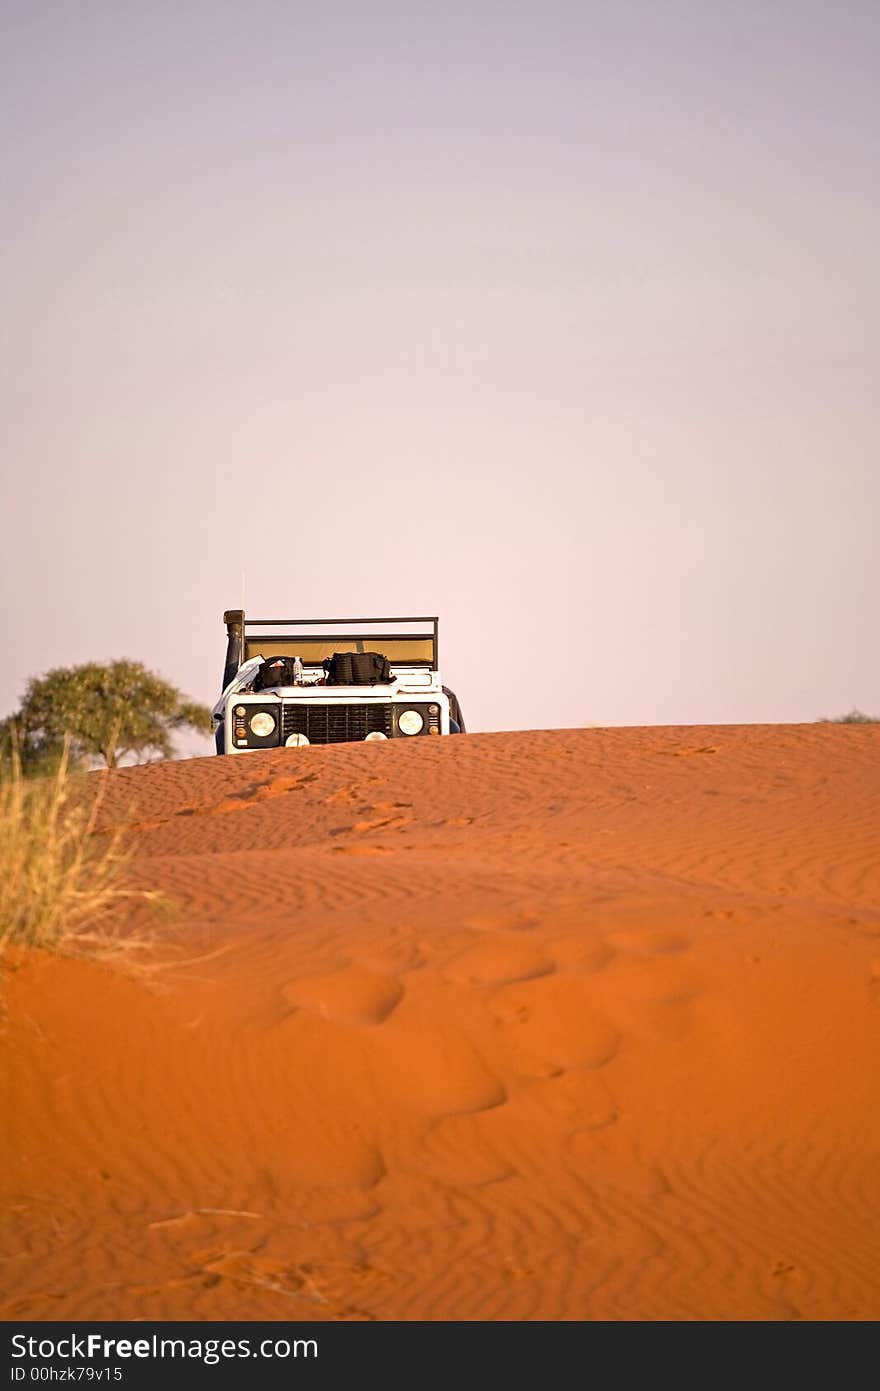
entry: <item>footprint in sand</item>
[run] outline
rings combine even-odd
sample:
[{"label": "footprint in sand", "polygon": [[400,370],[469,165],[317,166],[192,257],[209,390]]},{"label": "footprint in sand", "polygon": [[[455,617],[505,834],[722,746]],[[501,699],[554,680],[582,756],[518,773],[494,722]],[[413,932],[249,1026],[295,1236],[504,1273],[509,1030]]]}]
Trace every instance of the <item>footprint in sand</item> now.
[{"label": "footprint in sand", "polygon": [[698,747],[684,747],[673,750],[659,750],[664,754],[679,757],[689,757],[704,754],[713,754],[719,751],[718,746],[700,746]]},{"label": "footprint in sand", "polygon": [[508,913],[487,912],[471,914],[462,919],[462,925],[467,928],[483,931],[493,932],[502,931],[532,931],[540,925],[537,917],[529,914],[512,912]]},{"label": "footprint in sand", "polygon": [[553,973],[554,961],[540,945],[520,938],[499,936],[495,938],[488,937],[456,956],[442,971],[443,978],[453,983],[467,985],[483,985],[502,984],[529,979]]},{"label": "footprint in sand", "polygon": [[703,982],[690,961],[675,954],[641,954],[637,952],[621,952],[602,980],[607,982],[604,1001],[609,1016],[624,1033],[656,1042],[676,1042],[687,1036],[693,1025],[692,1007],[703,990]]},{"label": "footprint in sand", "polygon": [[371,794],[369,788],[376,785],[379,780],[375,778],[369,778],[359,782],[353,783],[338,789],[326,797],[326,803],[354,807],[359,803],[368,802]]},{"label": "footprint in sand", "polygon": [[359,833],[382,830],[389,831],[402,829],[412,823],[412,818],[390,815],[391,816],[379,817],[362,820],[356,823],[353,829]]},{"label": "footprint in sand", "polygon": [[361,857],[368,857],[385,855],[394,853],[389,847],[374,845],[340,845],[331,847],[333,853]]},{"label": "footprint in sand", "polygon": [[266,800],[289,794],[315,779],[315,774],[297,777],[284,777],[253,784],[232,793],[220,802],[205,804],[192,804],[184,806],[174,813],[175,817],[206,816],[223,815],[248,809]]},{"label": "footprint in sand", "polygon": [[356,822],[352,828],[355,832],[362,833],[379,830],[398,830],[413,823],[414,817],[403,814],[412,807],[410,803],[387,803],[382,802],[359,808],[362,819]]},{"label": "footprint in sand", "polygon": [[419,1170],[429,1178],[452,1187],[481,1187],[500,1182],[515,1175],[515,1169],[501,1144],[490,1144],[481,1127],[481,1113],[473,1114],[466,1113],[441,1117],[427,1128],[418,1155]]},{"label": "footprint in sand", "polygon": [[503,1105],[507,1096],[506,1089],[497,1075],[489,1069],[469,1041],[454,1029],[440,1026],[429,1030],[398,1030],[392,1020],[388,1031],[383,1029],[370,1038],[373,1067],[383,1094],[394,1098],[407,1109],[424,1116],[437,1117],[485,1111]]},{"label": "footprint in sand", "polygon": [[215,1280],[225,1279],[239,1285],[256,1286],[272,1293],[279,1294],[295,1299],[303,1299],[321,1304],[328,1303],[307,1266],[294,1266],[287,1263],[258,1256],[249,1251],[230,1251],[215,1258],[203,1260],[202,1269],[209,1278]]},{"label": "footprint in sand", "polygon": [[352,951],[351,967],[361,969],[371,974],[386,977],[419,970],[425,965],[426,956],[414,939],[403,935],[397,940],[391,940],[384,944],[378,942],[371,947]]},{"label": "footprint in sand", "polygon": [[316,780],[316,773],[307,775],[283,777],[275,779],[263,787],[258,794],[257,800],[263,800],[285,795],[299,789]]},{"label": "footprint in sand", "polygon": [[634,928],[606,933],[605,940],[618,950],[635,956],[658,957],[673,955],[687,951],[692,945],[691,940],[686,934],[673,930],[646,928]]},{"label": "footprint in sand", "polygon": [[221,802],[208,805],[198,805],[182,807],[174,814],[175,818],[182,817],[187,817],[221,815],[246,810],[253,804],[252,800],[243,800],[240,796],[236,795]]},{"label": "footprint in sand", "polygon": [[354,968],[349,968],[338,972],[300,978],[290,982],[282,989],[283,999],[298,1009],[302,1009],[335,1023],[353,1026],[366,1027],[379,1025],[390,1015],[404,995],[404,986],[395,976],[385,976]]},{"label": "footprint in sand", "polygon": [[562,1067],[596,1069],[604,1067],[614,1059],[620,1047],[620,1034],[597,1009],[586,978],[554,975],[502,987],[494,994],[489,1004],[490,1011],[500,1026],[515,1029],[518,1046],[526,1046],[532,1055],[541,1057]]},{"label": "footprint in sand", "polygon": [[528,1079],[530,1084],[518,1094],[520,1109],[531,1125],[543,1130],[549,1119],[555,1127],[562,1126],[568,1132],[604,1129],[616,1123],[620,1114],[618,1106],[611,1097],[603,1074],[592,1070],[562,1070],[550,1077]]},{"label": "footprint in sand", "polygon": [[546,940],[546,947],[558,969],[587,974],[593,974],[606,969],[615,958],[616,952],[603,940],[596,940],[573,934]]}]

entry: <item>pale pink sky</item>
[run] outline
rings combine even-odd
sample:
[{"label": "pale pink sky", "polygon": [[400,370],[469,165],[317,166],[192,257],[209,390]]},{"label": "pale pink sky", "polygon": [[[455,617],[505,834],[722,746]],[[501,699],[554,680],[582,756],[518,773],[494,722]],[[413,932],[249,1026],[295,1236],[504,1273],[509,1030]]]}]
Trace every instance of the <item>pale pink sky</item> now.
[{"label": "pale pink sky", "polygon": [[471,729],[806,720],[858,708],[880,715],[877,516],[880,337],[880,4],[812,0],[570,3],[179,0],[130,4],[2,2],[2,371],[6,520],[0,574],[6,634],[0,716],[16,707],[26,679],[56,665],[129,656],[161,671],[195,699],[215,700],[223,662],[222,609],[242,602],[253,616],[440,613],[444,679],[456,688]]}]

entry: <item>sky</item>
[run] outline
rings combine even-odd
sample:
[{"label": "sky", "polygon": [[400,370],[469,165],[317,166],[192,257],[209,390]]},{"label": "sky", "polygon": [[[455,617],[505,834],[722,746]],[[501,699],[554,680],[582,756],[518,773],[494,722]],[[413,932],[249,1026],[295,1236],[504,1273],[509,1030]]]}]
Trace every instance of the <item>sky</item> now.
[{"label": "sky", "polygon": [[263,618],[439,614],[443,679],[457,691],[470,730],[809,721],[858,709],[880,716],[878,505],[880,501],[880,7],[875,0],[434,0],[56,0],[0,0],[0,305],[4,520],[0,582],[5,634],[0,716],[16,709],[28,679],[54,667],[125,657],[141,661],[205,704],[217,699],[225,652],[224,608]]}]

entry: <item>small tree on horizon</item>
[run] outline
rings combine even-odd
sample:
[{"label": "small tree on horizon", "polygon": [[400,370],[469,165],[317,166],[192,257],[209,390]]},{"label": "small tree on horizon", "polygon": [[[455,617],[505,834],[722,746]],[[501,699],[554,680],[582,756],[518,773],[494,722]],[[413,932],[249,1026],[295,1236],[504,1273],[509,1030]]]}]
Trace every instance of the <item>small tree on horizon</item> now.
[{"label": "small tree on horizon", "polygon": [[831,718],[822,716],[818,722],[859,724],[880,723],[880,717],[872,716],[866,714],[855,708],[846,714],[836,717]]},{"label": "small tree on horizon", "polygon": [[73,760],[85,764],[97,761],[112,769],[128,756],[140,763],[146,755],[166,759],[173,755],[172,732],[186,727],[208,735],[212,726],[210,709],[185,698],[178,689],[139,662],[120,660],[105,664],[89,663],[69,668],[57,668],[29,681],[19,711],[0,726],[0,743],[4,749],[17,739],[23,767],[29,773],[49,771],[59,762],[68,737]]}]

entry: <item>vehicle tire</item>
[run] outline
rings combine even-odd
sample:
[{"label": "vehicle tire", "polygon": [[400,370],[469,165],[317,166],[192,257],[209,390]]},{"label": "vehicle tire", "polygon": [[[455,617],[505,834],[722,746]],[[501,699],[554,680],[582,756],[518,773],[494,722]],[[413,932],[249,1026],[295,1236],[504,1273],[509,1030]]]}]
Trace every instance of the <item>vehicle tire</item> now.
[{"label": "vehicle tire", "polygon": [[454,692],[448,687],[444,685],[442,689],[449,699],[450,727],[450,733],[461,733],[465,732],[465,723],[458,699]]}]

